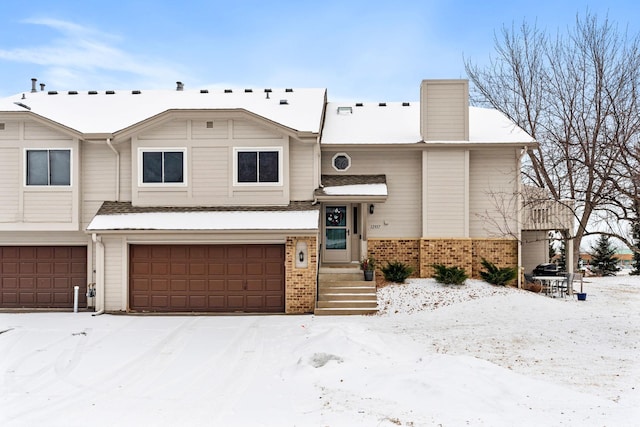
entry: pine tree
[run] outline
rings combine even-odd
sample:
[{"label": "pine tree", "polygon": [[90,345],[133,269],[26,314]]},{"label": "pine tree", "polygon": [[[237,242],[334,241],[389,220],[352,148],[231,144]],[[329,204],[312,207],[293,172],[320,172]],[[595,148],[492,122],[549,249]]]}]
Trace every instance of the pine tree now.
[{"label": "pine tree", "polygon": [[615,249],[610,243],[609,236],[601,235],[594,246],[591,247],[592,264],[594,268],[594,272],[599,275],[606,276],[614,275],[620,269],[617,265],[617,260],[615,257]]},{"label": "pine tree", "polygon": [[563,271],[567,271],[566,264],[566,247],[565,240],[561,240],[560,251],[560,256],[558,260],[558,266],[559,270]]}]

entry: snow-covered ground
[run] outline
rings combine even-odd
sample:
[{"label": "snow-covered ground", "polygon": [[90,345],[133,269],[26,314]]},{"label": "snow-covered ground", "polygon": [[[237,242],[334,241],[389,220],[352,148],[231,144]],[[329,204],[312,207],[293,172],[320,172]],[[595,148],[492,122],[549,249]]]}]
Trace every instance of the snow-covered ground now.
[{"label": "snow-covered ground", "polygon": [[379,290],[380,315],[348,317],[281,316],[126,316],[59,313],[0,314],[0,426],[144,426],[613,426],[640,425],[640,278],[619,276],[607,278],[590,278],[584,285],[588,300],[554,299],[516,289],[495,287],[473,279],[461,287],[446,287],[429,280],[414,280],[406,285],[392,285]]}]

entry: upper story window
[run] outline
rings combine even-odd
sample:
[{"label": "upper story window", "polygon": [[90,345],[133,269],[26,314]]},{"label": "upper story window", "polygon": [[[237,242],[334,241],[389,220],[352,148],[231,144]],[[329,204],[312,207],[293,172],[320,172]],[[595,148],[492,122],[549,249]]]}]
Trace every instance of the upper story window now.
[{"label": "upper story window", "polygon": [[140,169],[141,178],[140,180],[142,184],[185,184],[185,149],[178,149],[173,148],[169,149],[140,149],[141,166]]},{"label": "upper story window", "polygon": [[234,161],[235,171],[235,175],[234,179],[236,184],[255,184],[278,185],[282,185],[282,148],[277,147],[275,148],[261,148],[257,149],[249,148],[235,149],[235,157]]},{"label": "upper story window", "polygon": [[31,186],[67,186],[71,185],[71,149],[26,149],[26,185]]},{"label": "upper story window", "polygon": [[345,153],[338,153],[333,156],[332,161],[333,168],[337,171],[341,172],[349,169],[351,165],[351,159],[349,155]]}]

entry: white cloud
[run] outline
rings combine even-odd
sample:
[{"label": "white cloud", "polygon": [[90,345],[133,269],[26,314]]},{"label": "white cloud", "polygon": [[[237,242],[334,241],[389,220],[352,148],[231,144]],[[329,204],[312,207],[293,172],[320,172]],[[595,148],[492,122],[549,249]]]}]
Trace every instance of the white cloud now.
[{"label": "white cloud", "polygon": [[51,19],[32,19],[24,22],[28,24],[46,27],[59,33],[59,37],[54,38],[42,45],[9,49],[0,49],[0,60],[39,65],[42,69],[41,81],[45,80],[49,87],[76,89],[90,88],[95,89],[108,88],[112,89],[124,86],[155,87],[161,86],[170,87],[174,81],[188,79],[187,73],[181,66],[130,52],[118,46],[124,42],[119,37],[71,22]]}]

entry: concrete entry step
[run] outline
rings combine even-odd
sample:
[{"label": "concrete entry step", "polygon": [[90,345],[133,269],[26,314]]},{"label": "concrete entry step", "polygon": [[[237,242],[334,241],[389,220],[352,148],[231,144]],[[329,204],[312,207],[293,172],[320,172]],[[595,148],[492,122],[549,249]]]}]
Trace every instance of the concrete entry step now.
[{"label": "concrete entry step", "polygon": [[364,275],[358,264],[324,265],[319,269],[318,282],[318,300],[316,304],[315,314],[322,315],[354,315],[371,314],[377,312],[377,294],[375,281],[364,281]]}]

